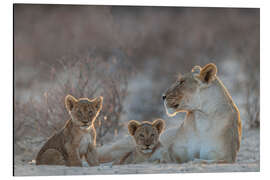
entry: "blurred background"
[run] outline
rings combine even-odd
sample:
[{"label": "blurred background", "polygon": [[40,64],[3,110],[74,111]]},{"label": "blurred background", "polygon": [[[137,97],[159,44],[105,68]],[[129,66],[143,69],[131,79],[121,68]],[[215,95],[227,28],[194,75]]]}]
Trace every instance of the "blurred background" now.
[{"label": "blurred background", "polygon": [[61,128],[69,117],[64,105],[64,98],[68,93],[78,98],[83,97],[93,98],[100,95],[104,96],[104,104],[103,109],[95,124],[97,131],[97,142],[98,146],[112,141],[120,135],[127,134],[127,121],[134,119],[140,121],[146,120],[152,121],[156,118],[162,118],[166,120],[167,128],[181,123],[184,117],[182,113],[173,118],[166,117],[161,98],[162,93],[175,81],[178,74],[188,72],[195,65],[203,66],[208,63],[213,62],[218,66],[218,75],[229,91],[240,111],[243,127],[247,131],[251,129],[259,129],[260,121],[260,10],[255,8],[196,8],[174,7],[143,7],[107,6],[51,5],[31,5],[15,4],[14,9],[14,89],[15,93],[14,104],[14,141],[15,155],[24,155],[26,161],[30,160],[35,157],[39,149],[50,135]]}]

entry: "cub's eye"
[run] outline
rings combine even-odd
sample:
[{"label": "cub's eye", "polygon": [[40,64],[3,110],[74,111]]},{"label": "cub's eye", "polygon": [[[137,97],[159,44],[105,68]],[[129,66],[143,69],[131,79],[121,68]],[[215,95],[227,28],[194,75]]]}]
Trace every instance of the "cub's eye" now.
[{"label": "cub's eye", "polygon": [[154,137],[154,134],[151,134],[151,137]]},{"label": "cub's eye", "polygon": [[89,111],[89,115],[92,115],[94,113],[91,111]]},{"label": "cub's eye", "polygon": [[144,135],[142,134],[140,134],[140,137],[144,138]]},{"label": "cub's eye", "polygon": [[182,85],[185,81],[186,80],[180,80],[179,84]]}]

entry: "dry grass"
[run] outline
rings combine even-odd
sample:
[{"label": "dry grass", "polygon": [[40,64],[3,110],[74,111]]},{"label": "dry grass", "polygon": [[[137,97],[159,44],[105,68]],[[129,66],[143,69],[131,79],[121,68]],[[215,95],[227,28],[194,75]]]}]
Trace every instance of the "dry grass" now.
[{"label": "dry grass", "polygon": [[[77,57],[72,57],[73,61],[67,58],[64,58],[58,61],[62,66],[63,71],[59,73],[52,67],[50,76],[51,80],[54,84],[47,89],[40,101],[30,99],[26,103],[16,102],[15,105],[15,145],[18,145],[18,141],[27,136],[33,136],[48,137],[60,129],[69,118],[69,116],[64,105],[64,99],[67,94],[71,94],[77,98],[84,97],[92,98],[100,95],[104,97],[103,109],[96,121],[95,126],[97,130],[97,140],[98,144],[103,144],[104,140],[112,138],[111,134],[116,134],[121,129],[122,125],[119,120],[121,115],[123,112],[123,101],[127,94],[127,73],[123,68],[120,72],[118,69],[111,69],[112,65],[102,59],[95,58],[88,54],[88,55]],[[108,74],[104,73],[104,69],[115,71]],[[108,133],[110,136],[105,137]]]}]

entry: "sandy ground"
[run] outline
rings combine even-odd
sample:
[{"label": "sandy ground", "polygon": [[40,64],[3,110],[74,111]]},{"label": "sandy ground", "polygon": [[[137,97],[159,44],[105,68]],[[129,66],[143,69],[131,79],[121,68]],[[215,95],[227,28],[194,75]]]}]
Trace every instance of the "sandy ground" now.
[{"label": "sandy ground", "polygon": [[65,175],[78,175],[111,174],[137,174],[141,173],[145,174],[162,173],[185,173],[208,172],[256,172],[260,171],[260,130],[243,130],[243,136],[240,151],[238,155],[236,163],[232,164],[197,164],[192,162],[181,164],[147,164],[127,165],[113,166],[109,164],[104,164],[97,167],[77,167],[55,166],[37,166],[28,164],[27,157],[24,155],[15,155],[14,174],[16,176],[34,176]]}]

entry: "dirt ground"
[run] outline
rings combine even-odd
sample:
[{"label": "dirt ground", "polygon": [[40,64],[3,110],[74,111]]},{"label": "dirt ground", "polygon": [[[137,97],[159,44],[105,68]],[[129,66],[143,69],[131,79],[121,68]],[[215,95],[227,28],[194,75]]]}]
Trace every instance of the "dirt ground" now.
[{"label": "dirt ground", "polygon": [[62,175],[79,175],[114,174],[143,174],[166,173],[184,173],[223,172],[260,172],[260,130],[251,130],[243,129],[243,135],[240,150],[238,154],[236,163],[232,164],[196,164],[192,162],[181,164],[148,164],[126,165],[113,166],[110,164],[103,164],[99,166],[95,167],[77,167],[55,166],[44,166],[46,165],[38,166],[32,165],[28,163],[33,156],[34,155],[27,154],[15,155],[14,170],[14,176],[39,176]]}]

